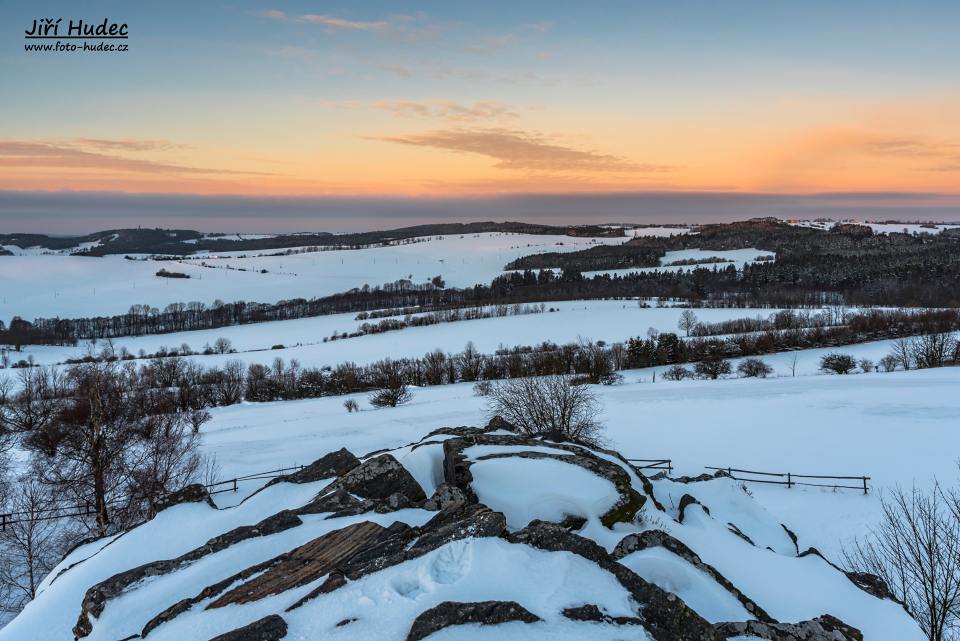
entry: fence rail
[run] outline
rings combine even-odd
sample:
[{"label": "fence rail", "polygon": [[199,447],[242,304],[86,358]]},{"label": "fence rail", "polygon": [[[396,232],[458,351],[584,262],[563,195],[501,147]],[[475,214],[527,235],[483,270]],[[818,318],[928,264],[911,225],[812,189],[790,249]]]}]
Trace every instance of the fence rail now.
[{"label": "fence rail", "polygon": [[[868,476],[850,476],[812,475],[798,474],[789,472],[783,473],[766,472],[727,467],[713,467],[707,466],[706,469],[725,472],[733,479],[746,482],[783,485],[789,488],[796,486],[819,487],[860,490],[866,495],[869,491],[869,482],[872,478]],[[799,479],[826,480],[840,481],[838,483],[817,483]],[[846,481],[858,481],[856,485],[842,483]],[[750,478],[758,476],[769,478]]]},{"label": "fence rail", "polygon": [[[0,531],[5,531],[8,526],[20,523],[46,521],[95,515],[96,512],[92,503],[87,503],[83,505],[74,505],[40,510],[5,513],[0,513]],[[247,481],[270,479],[304,469],[303,465],[295,466],[254,473],[205,485],[210,495],[239,490],[239,484]],[[107,501],[108,506],[117,505],[123,501]]]},{"label": "fence rail", "polygon": [[668,474],[672,474],[673,468],[671,459],[626,459],[631,463],[635,463],[638,469],[666,470]]}]

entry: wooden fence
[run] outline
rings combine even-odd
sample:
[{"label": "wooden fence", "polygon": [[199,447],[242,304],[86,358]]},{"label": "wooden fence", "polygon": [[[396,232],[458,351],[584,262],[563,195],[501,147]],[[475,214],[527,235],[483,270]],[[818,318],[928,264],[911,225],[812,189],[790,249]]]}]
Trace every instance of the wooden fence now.
[{"label": "wooden fence", "polygon": [[631,463],[636,464],[635,467],[639,469],[663,470],[672,475],[673,468],[671,459],[626,459]]},{"label": "wooden fence", "polygon": [[[840,489],[849,489],[860,490],[866,495],[869,490],[868,482],[872,478],[868,476],[846,476],[812,475],[798,474],[789,472],[785,473],[778,473],[755,471],[729,467],[713,467],[707,466],[706,469],[725,472],[733,479],[745,482],[783,485],[789,488],[796,486],[821,487]],[[837,483],[820,483],[812,481],[832,481]],[[856,485],[849,484],[856,481]]]},{"label": "wooden fence", "polygon": [[[94,515],[95,511],[92,503],[86,503],[82,505],[75,505],[30,511],[6,513],[0,513],[0,531],[5,531],[7,526],[19,523],[33,522],[90,516]],[[255,473],[204,485],[212,495],[231,491],[238,492],[240,483],[256,480],[272,479],[283,475],[287,473],[302,470],[305,466],[296,466]],[[118,505],[123,501],[109,501],[107,505]]]}]

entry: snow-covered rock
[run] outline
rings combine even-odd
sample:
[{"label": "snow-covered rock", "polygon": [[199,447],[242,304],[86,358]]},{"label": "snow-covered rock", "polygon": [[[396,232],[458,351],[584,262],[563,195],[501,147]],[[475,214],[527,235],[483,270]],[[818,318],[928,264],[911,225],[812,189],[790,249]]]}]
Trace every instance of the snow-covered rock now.
[{"label": "snow-covered rock", "polygon": [[580,443],[559,443],[517,435],[500,421],[483,428],[441,428],[406,446],[358,457],[346,450],[333,451],[295,474],[275,479],[234,507],[218,508],[202,493],[191,491],[152,520],[116,537],[86,544],[71,553],[44,583],[41,593],[0,635],[3,641],[151,639],[158,641],[251,641],[475,639],[628,639],[670,641],[767,639],[773,641],[919,641],[923,635],[901,606],[878,592],[875,577],[851,577],[816,553],[799,554],[786,529],[730,479],[720,476],[682,483],[668,479],[650,480],[616,452]]}]

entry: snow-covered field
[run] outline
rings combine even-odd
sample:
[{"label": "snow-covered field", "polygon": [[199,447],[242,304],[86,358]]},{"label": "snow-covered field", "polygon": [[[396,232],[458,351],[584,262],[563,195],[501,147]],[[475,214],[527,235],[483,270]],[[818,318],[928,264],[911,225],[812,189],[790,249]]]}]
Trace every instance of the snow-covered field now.
[{"label": "snow-covered field", "polygon": [[[960,227],[960,225],[954,224],[942,224],[926,225],[915,223],[881,223],[849,221],[852,224],[856,224],[868,226],[876,233],[887,234],[887,233],[930,234],[937,234],[948,229],[952,229]],[[796,221],[791,223],[796,226],[825,230],[829,230],[838,223],[831,221]]]},{"label": "snow-covered field", "polygon": [[[934,475],[949,483],[958,479],[956,453],[960,448],[960,396],[954,393],[960,384],[960,368],[836,376],[828,375],[710,381],[652,382],[646,371],[626,372],[624,385],[595,387],[604,407],[603,419],[610,445],[630,457],[645,459],[671,458],[678,474],[700,475],[709,466],[816,475],[871,476],[874,489],[867,497],[857,491],[753,485],[748,489],[769,510],[798,533],[801,550],[811,545],[836,557],[843,542],[864,533],[878,516],[879,488],[916,483],[926,486]],[[338,444],[358,453],[398,446],[419,438],[426,427],[480,424],[484,420],[485,400],[474,396],[470,384],[415,389],[412,403],[390,410],[372,410],[363,394],[354,396],[364,410],[350,415],[343,408],[344,397],[235,406],[216,409],[206,431],[204,448],[216,455],[225,477],[309,462]]]},{"label": "snow-covered field", "polygon": [[[615,301],[594,300],[551,302],[544,303],[552,312],[452,322],[325,342],[333,333],[354,332],[364,321],[357,321],[354,313],[226,327],[218,329],[113,339],[114,350],[125,348],[135,356],[141,349],[149,355],[162,348],[178,348],[185,343],[194,351],[200,351],[220,337],[229,338],[237,354],[191,357],[207,364],[221,364],[224,360],[238,358],[246,362],[269,364],[275,357],[296,358],[305,366],[333,365],[346,361],[364,364],[389,356],[394,358],[418,356],[435,349],[457,354],[471,340],[482,353],[491,353],[502,346],[533,345],[548,341],[564,343],[586,340],[614,342],[645,335],[649,327],[664,332],[676,332],[682,309],[677,307],[641,308],[633,300]],[[102,350],[105,342],[90,343],[85,341],[75,347],[45,346],[26,346],[21,353],[10,353],[14,361],[31,357],[39,364],[53,364]],[[767,319],[776,309],[704,309],[694,310],[701,322],[716,322],[729,319],[760,316]],[[270,349],[277,345],[285,345],[284,349]]]},{"label": "snow-covered field", "polygon": [[[640,628],[612,628],[561,618],[561,608],[595,602],[610,616],[631,616],[635,611],[629,595],[597,565],[565,550],[551,551],[489,535],[452,540],[427,553],[344,582],[288,610],[326,581],[327,573],[296,583],[265,563],[327,534],[368,521],[371,528],[398,522],[423,527],[435,512],[407,507],[386,514],[326,515],[306,511],[295,526],[254,536],[158,571],[103,595],[105,607],[93,617],[89,641],[131,638],[158,612],[221,581],[223,585],[149,632],[157,640],[207,639],[275,612],[283,613],[293,639],[400,639],[418,613],[445,601],[514,600],[542,619],[532,624],[511,623],[483,631],[475,626],[452,627],[430,639],[650,639]],[[711,464],[811,473],[872,475],[874,487],[928,482],[932,474],[954,483],[960,398],[950,393],[960,382],[960,367],[889,374],[652,384],[631,373],[624,385],[596,388],[603,402],[608,444],[630,458],[672,457],[679,473],[698,473]],[[516,458],[517,452],[556,453],[555,445],[486,445],[466,447],[475,493],[492,509],[504,514],[508,531],[518,530],[533,518],[557,520],[572,513],[587,519],[579,533],[610,552],[625,536],[648,529],[663,530],[690,549],[768,613],[782,621],[801,621],[827,612],[862,630],[866,641],[914,641],[924,637],[899,605],[868,595],[818,556],[797,556],[810,545],[836,560],[842,540],[863,533],[876,516],[879,488],[867,496],[849,491],[748,487],[749,493],[728,479],[683,485],[669,480],[653,481],[653,493],[664,509],[645,504],[644,520],[605,527],[598,520],[619,497],[609,481],[559,458]],[[419,390],[408,406],[346,414],[339,398],[236,406],[217,410],[205,429],[204,448],[217,454],[226,476],[312,460],[343,446],[359,455],[387,447],[427,493],[436,488],[443,448],[438,445],[408,446],[433,428],[484,423],[483,402],[464,385]],[[72,552],[43,584],[41,594],[0,636],[3,641],[68,640],[85,590],[98,582],[146,562],[174,558],[203,546],[211,537],[306,503],[325,488],[330,479],[273,485],[253,495],[258,483],[246,484],[239,495],[217,495],[218,511],[200,502],[174,506],[128,534],[87,544]],[[674,593],[708,622],[752,619],[751,612],[713,577],[664,547],[645,547],[619,556],[619,561],[646,580]],[[277,590],[219,608],[211,600],[226,589],[258,581],[259,572],[272,572]],[[689,493],[704,505],[689,504],[681,515],[679,498]],[[781,522],[798,535],[795,546]],[[631,487],[645,491],[632,472]],[[297,563],[317,563],[304,556]]]},{"label": "snow-covered field", "polygon": [[[161,308],[172,302],[200,301],[209,304],[216,300],[270,302],[299,297],[311,298],[337,293],[367,284],[373,286],[408,278],[419,284],[441,274],[449,286],[460,287],[489,282],[502,273],[503,265],[524,255],[548,251],[577,251],[599,243],[621,244],[625,238],[586,238],[498,233],[436,237],[422,242],[375,248],[292,254],[288,256],[259,256],[216,258],[202,256],[178,262],[139,261],[113,255],[100,258],[54,255],[0,256],[0,317],[7,322],[14,314],[30,320],[37,317],[73,317],[124,314],[134,302]],[[154,274],[162,268],[191,275],[189,279],[160,278]]]}]

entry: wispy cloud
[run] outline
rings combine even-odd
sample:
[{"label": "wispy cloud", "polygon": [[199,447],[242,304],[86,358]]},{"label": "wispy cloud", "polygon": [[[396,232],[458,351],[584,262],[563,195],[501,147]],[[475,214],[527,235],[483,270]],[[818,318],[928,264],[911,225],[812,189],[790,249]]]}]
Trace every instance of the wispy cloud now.
[{"label": "wispy cloud", "polygon": [[383,20],[371,21],[355,21],[324,14],[312,14],[290,15],[281,10],[269,9],[256,11],[253,14],[264,18],[282,21],[309,23],[339,29],[369,31],[388,29],[389,23]]},{"label": "wispy cloud", "polygon": [[553,172],[660,172],[675,169],[667,165],[639,164],[622,157],[569,147],[551,141],[541,134],[498,128],[486,129],[460,129],[442,130],[403,136],[385,136],[373,138],[381,141],[413,146],[428,147],[456,152],[477,154],[497,160],[495,167],[510,170]]},{"label": "wispy cloud", "polygon": [[876,138],[865,141],[862,146],[863,150],[870,154],[914,159],[928,159],[935,164],[926,167],[927,170],[944,172],[960,171],[960,144],[917,137],[894,137],[892,138]]},{"label": "wispy cloud", "polygon": [[374,108],[394,113],[401,116],[445,120],[453,122],[465,122],[485,120],[501,120],[514,118],[519,115],[514,108],[507,104],[494,100],[484,100],[476,101],[471,104],[463,104],[446,100],[420,101],[400,100],[396,101],[378,101],[371,104]]},{"label": "wispy cloud", "polygon": [[164,140],[113,139],[85,138],[77,138],[72,141],[80,146],[106,150],[127,151],[164,151],[178,149],[189,149],[191,146]]},{"label": "wispy cloud", "polygon": [[[259,172],[251,172],[212,168],[195,167],[160,161],[133,158],[87,150],[74,143],[61,143],[7,140],[0,142],[0,166],[9,167],[55,168],[89,170],[107,170],[148,174],[225,174],[266,175]],[[96,139],[76,139],[81,141],[88,140],[98,143],[105,143],[128,146],[114,146],[109,149],[132,149],[138,151],[150,149],[149,144],[157,141],[112,141]],[[136,148],[138,142],[142,144],[140,149]],[[95,143],[88,147],[98,147]]]},{"label": "wispy cloud", "polygon": [[463,103],[439,99],[426,101],[404,100],[380,100],[371,102],[354,100],[321,100],[316,103],[325,108],[335,109],[356,110],[374,109],[391,113],[399,117],[429,120],[439,120],[458,123],[486,121],[504,121],[519,117],[518,109],[512,105],[495,100],[479,100],[472,103]]},{"label": "wispy cloud", "polygon": [[380,33],[408,43],[418,42],[435,38],[449,26],[431,22],[425,14],[405,15],[394,15],[386,18],[373,20],[356,20],[328,14],[289,14],[284,11],[275,9],[267,9],[250,12],[256,16],[276,21],[315,25],[331,32],[365,32]]}]

